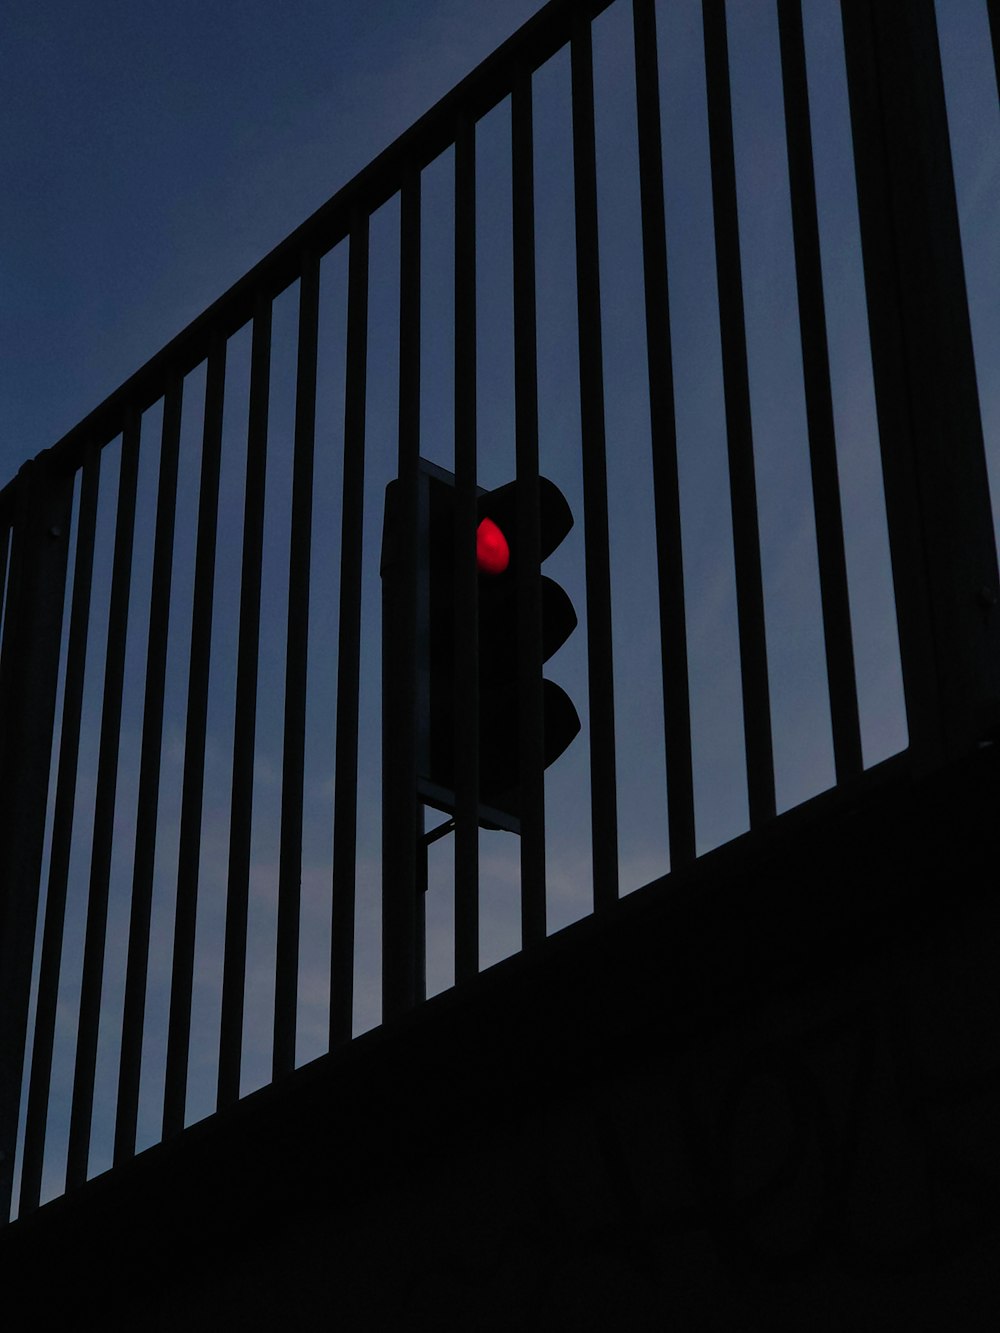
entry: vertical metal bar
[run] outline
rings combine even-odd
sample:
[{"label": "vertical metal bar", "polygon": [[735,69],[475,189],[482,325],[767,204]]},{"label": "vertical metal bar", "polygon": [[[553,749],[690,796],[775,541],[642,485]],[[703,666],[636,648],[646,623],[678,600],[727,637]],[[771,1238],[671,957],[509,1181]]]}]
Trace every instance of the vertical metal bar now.
[{"label": "vertical metal bar", "polygon": [[400,324],[398,485],[399,491],[398,606],[391,612],[383,634],[383,1019],[387,1021],[413,1007],[417,993],[417,953],[424,941],[417,939],[417,880],[416,869],[418,825],[416,786],[416,582],[418,551],[418,487],[420,378],[420,171],[414,166],[407,171],[401,191]]},{"label": "vertical metal bar", "polygon": [[226,339],[220,334],[214,335],[207,363],[192,619],[178,859],[178,878],[175,914],[164,1095],[163,1138],[171,1137],[184,1128],[189,1053],[197,903],[200,860],[207,716],[226,363]]},{"label": "vertical metal bar", "polygon": [[873,368],[910,746],[922,766],[960,755],[1000,727],[1000,591],[944,93],[933,0],[916,0],[889,13],[869,0],[841,0]]},{"label": "vertical metal bar", "polygon": [[73,566],[73,586],[59,750],[59,772],[56,777],[56,799],[52,814],[52,839],[39,972],[39,994],[35,1011],[35,1039],[32,1043],[31,1078],[28,1083],[28,1105],[24,1128],[24,1148],[21,1170],[20,1214],[32,1213],[39,1205],[45,1146],[45,1124],[52,1073],[52,1048],[55,1037],[60,965],[63,954],[63,936],[76,789],[76,774],[80,751],[80,731],[93,572],[93,546],[97,517],[97,493],[100,477],[100,449],[92,444],[85,457],[80,484],[80,515]]},{"label": "vertical metal bar", "polygon": [[0,668],[0,1009],[0,1223],[9,1218],[24,1063],[52,749],[73,494],[73,474],[58,471],[43,456],[19,472]]},{"label": "vertical metal bar", "polygon": [[429,850],[424,836],[425,828],[425,810],[422,804],[418,804],[416,815],[416,836],[414,848],[415,862],[415,937],[418,942],[415,958],[415,982],[414,986],[415,1002],[420,1003],[426,999],[426,949],[424,945],[426,938],[426,898],[428,887],[428,872]]},{"label": "vertical metal bar", "polygon": [[341,549],[340,571],[332,906],[330,1048],[352,1039],[357,835],[357,795],[361,609],[367,359],[369,221],[367,214],[356,213],[350,222]]},{"label": "vertical metal bar", "polygon": [[301,879],[310,572],[316,396],[320,266],[317,254],[303,254],[300,290],[294,458],[290,545],[279,873],[274,1026],[272,1077],[276,1078],[294,1069],[295,1057]]},{"label": "vertical metal bar", "polygon": [[479,969],[479,795],[478,574],[473,554],[475,549],[477,510],[477,421],[475,124],[464,118],[458,128],[455,150],[455,664],[455,768],[456,772],[455,851],[455,983],[476,975]]},{"label": "vertical metal bar", "polygon": [[136,836],[115,1132],[114,1159],[116,1165],[132,1156],[135,1150],[155,855],[169,617],[183,380],[176,372],[171,378],[164,404],[147,655],[145,692],[136,821]]},{"label": "vertical metal bar", "polygon": [[24,1216],[39,1206],[48,1108],[75,801],[91,592],[101,451],[94,444],[88,449],[83,466],[75,558],[58,767],[52,827],[48,880],[23,1151],[19,1214]]},{"label": "vertical metal bar", "polygon": [[654,0],[633,0],[633,11],[648,376],[657,556],[670,863],[672,870],[691,864],[695,857],[695,823],[690,704],[677,445],[672,364],[656,26]]},{"label": "vertical metal bar", "polygon": [[611,595],[601,313],[591,20],[579,10],[574,12],[571,46],[571,68],[576,238],[578,323],[587,611],[588,687],[590,734],[593,878],[595,911],[605,910],[618,899],[618,846]]},{"label": "vertical metal bar", "polygon": [[778,0],[778,13],[786,132],[802,358],[832,732],[837,782],[843,783],[862,770],[863,765],[830,376],[801,7],[800,0]]},{"label": "vertical metal bar", "polygon": [[15,492],[10,502],[12,506],[10,567],[3,628],[4,635],[0,650],[0,763],[2,763],[4,751],[14,718],[8,702],[16,677],[16,658],[15,637],[18,582],[23,562],[21,544],[25,539],[23,535],[28,519],[27,495],[30,482],[23,466],[6,490]]},{"label": "vertical metal bar", "polygon": [[889,442],[905,439],[911,430],[904,342],[898,298],[888,280],[897,264],[891,221],[887,153],[881,126],[880,90],[870,18],[864,5],[841,5],[851,119],[873,374],[881,449],[885,500],[910,748],[918,752],[939,753],[943,745],[928,593],[929,575],[921,542],[917,480],[913,459],[904,448]]},{"label": "vertical metal bar", "polygon": [[704,41],[719,308],[732,514],[749,809],[751,828],[775,815],[775,796],[763,595],[740,254],[725,7],[724,0],[703,0]]},{"label": "vertical metal bar", "polygon": [[221,1108],[239,1099],[244,1007],[258,667],[269,392],[272,303],[264,292],[257,294],[253,321],[238,646],[226,918],[221,1009],[217,1107]]},{"label": "vertical metal bar", "polygon": [[513,283],[516,467],[519,494],[518,565],[519,734],[521,845],[521,892],[522,948],[546,938],[544,780],[544,711],[542,681],[542,628],[540,568],[540,525],[534,207],[533,126],[531,72],[523,69],[516,76],[511,97],[513,228]]},{"label": "vertical metal bar", "polygon": [[10,510],[10,566],[5,604],[4,633],[0,654],[0,759],[1,763],[13,717],[7,702],[16,677],[16,650],[14,646],[18,600],[18,583],[23,565],[23,545],[29,519],[28,497],[31,484],[28,467],[26,463],[5,489],[5,499],[9,498]]},{"label": "vertical metal bar", "polygon": [[4,521],[0,526],[0,623],[2,623],[3,614],[7,604],[7,582],[8,558],[11,539],[11,527]]},{"label": "vertical metal bar", "polygon": [[80,1186],[87,1180],[104,965],[121,723],[122,701],[140,440],[140,416],[132,409],[126,418],[122,440],[119,487],[109,613],[90,874],[78,1030],[67,1156],[66,1189]]}]

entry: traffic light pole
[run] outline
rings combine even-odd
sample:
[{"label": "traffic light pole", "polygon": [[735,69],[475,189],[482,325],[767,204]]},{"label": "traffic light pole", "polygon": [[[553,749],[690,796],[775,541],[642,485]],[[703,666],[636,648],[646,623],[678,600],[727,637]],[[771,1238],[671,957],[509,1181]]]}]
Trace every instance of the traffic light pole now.
[{"label": "traffic light pole", "polygon": [[422,905],[419,846],[423,831],[423,811],[416,792],[417,706],[416,679],[416,597],[417,479],[413,475],[387,491],[381,567],[382,585],[382,995],[383,1022],[388,1022],[411,1009],[418,999],[418,976],[423,967]]}]

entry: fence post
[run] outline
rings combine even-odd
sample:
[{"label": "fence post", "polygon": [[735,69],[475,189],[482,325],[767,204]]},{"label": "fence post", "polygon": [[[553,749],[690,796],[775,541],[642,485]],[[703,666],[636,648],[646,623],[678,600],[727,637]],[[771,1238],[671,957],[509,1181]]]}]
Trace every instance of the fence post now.
[{"label": "fence post", "polygon": [[910,744],[919,765],[935,764],[966,752],[1000,724],[1000,590],[941,67],[933,0],[908,0],[905,5],[884,5],[875,0],[841,0],[873,367]]},{"label": "fence post", "polygon": [[0,654],[0,1224],[9,1218],[45,828],[73,494],[73,475],[44,454],[23,466],[17,477],[6,610]]}]

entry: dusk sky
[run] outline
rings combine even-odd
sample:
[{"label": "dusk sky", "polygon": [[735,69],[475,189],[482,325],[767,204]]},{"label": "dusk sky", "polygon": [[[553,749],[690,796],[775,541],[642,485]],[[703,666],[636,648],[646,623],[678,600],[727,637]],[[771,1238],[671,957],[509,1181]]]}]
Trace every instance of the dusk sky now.
[{"label": "dusk sky", "polygon": [[468,0],[376,0],[360,5],[294,0],[284,4],[105,0],[84,6],[68,0],[11,0],[0,19],[0,140],[2,301],[0,467],[6,481],[24,459],[47,447],[264,255],[540,7],[534,0],[469,5]]},{"label": "dusk sky", "polygon": [[[366,5],[9,0],[0,19],[0,483],[74,425],[538,9],[538,0],[371,0]],[[833,784],[806,439],[774,4],[743,0],[728,9],[744,285],[758,482],[779,811]],[[699,846],[701,852],[748,827],[699,8],[694,0],[657,3]],[[627,0],[613,4],[594,29],[623,893],[668,871],[630,17]],[[866,329],[837,3],[804,0],[821,240],[865,760],[870,765],[906,746]],[[341,431],[342,431],[344,245],[323,261],[305,844],[300,1059],[323,1051],[327,978]],[[582,627],[551,664],[586,713],[585,621],[567,56],[564,51],[535,77],[541,468],[565,489],[578,525],[548,570],[571,590]],[[265,1081],[273,993],[273,889],[282,738],[280,732],[296,293],[275,302],[245,1090]],[[378,1022],[378,546],[383,488],[394,472],[398,209],[392,201],[373,219],[359,820],[358,1031]],[[994,469],[1000,401],[989,369],[1000,359],[1000,129],[983,0],[939,0],[949,104],[985,425]],[[240,386],[245,434],[246,330],[230,343],[191,1118],[208,1113],[233,723],[225,682],[235,663],[242,483],[240,479]],[[151,1142],[156,1121],[186,687],[184,588],[191,592],[201,370],[186,385],[142,1135]],[[513,476],[508,112],[504,105],[481,122],[478,145],[480,478],[485,486]],[[451,467],[451,156],[424,173],[423,455]],[[550,931],[590,910],[587,724],[579,740],[547,776]],[[131,621],[110,940],[128,933],[129,797],[137,765],[145,627],[140,610]],[[517,949],[516,846],[509,834],[482,834],[483,966]],[[450,985],[450,912],[445,891],[428,905],[428,989]],[[100,635],[89,659],[79,806],[93,781],[101,683]],[[60,1138],[72,1058],[72,1018],[57,1050],[52,1115]],[[68,932],[82,931],[88,845],[84,814]],[[105,452],[100,519],[110,534],[116,485],[114,445]],[[98,549],[94,625],[106,617],[110,541]],[[139,515],[152,516],[156,448],[143,449]],[[132,589],[148,586],[152,524],[140,525]],[[114,1042],[101,1045],[106,1094],[113,1107]],[[65,965],[66,1015],[80,968],[68,947]],[[449,843],[437,844],[431,871],[447,883]],[[108,1003],[120,1005],[121,967],[108,963]],[[94,1171],[110,1164],[96,1122]],[[158,407],[148,414],[151,445],[158,436]]]}]

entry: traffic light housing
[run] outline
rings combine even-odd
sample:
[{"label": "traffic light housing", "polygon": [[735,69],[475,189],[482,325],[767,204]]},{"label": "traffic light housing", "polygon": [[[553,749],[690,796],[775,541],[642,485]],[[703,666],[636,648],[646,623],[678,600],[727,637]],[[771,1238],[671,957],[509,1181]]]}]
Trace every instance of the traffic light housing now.
[{"label": "traffic light housing", "polygon": [[[520,818],[520,610],[520,508],[526,497],[523,483],[515,481],[480,496],[477,504],[478,632],[480,747],[480,794],[486,804]],[[548,767],[564,752],[581,728],[577,711],[565,690],[543,678],[544,767]],[[566,591],[550,577],[540,576],[541,609],[541,664],[551,657],[577,627],[577,616]],[[571,510],[560,490],[548,479],[539,478],[540,539],[539,561],[543,561],[559,546],[574,525]]]},{"label": "traffic light housing", "polygon": [[[521,509],[527,498],[524,482],[517,480],[478,495],[476,545],[464,557],[476,563],[478,590],[477,645],[479,710],[479,774],[480,824],[520,832],[521,800],[520,600],[524,590]],[[417,747],[418,795],[425,803],[452,814],[455,809],[455,559],[455,492],[453,475],[421,459],[418,479],[417,656]],[[558,684],[542,679],[545,768],[563,753],[580,729],[580,719],[570,698]],[[532,656],[543,663],[568,639],[578,621],[567,592],[549,577],[541,576],[540,654]],[[568,535],[574,523],[566,498],[552,482],[539,478],[539,561],[544,561]],[[388,558],[394,526],[394,481],[387,490],[382,578],[392,577]]]}]

